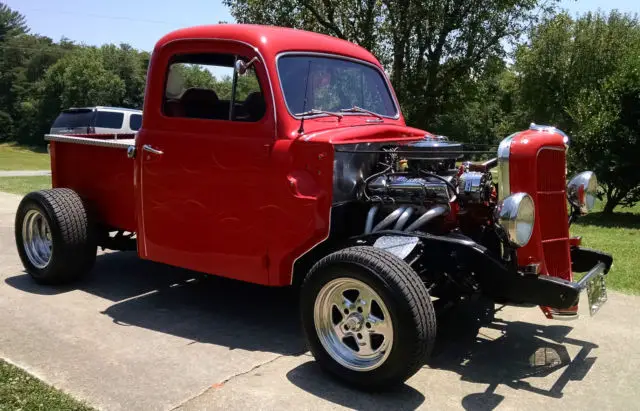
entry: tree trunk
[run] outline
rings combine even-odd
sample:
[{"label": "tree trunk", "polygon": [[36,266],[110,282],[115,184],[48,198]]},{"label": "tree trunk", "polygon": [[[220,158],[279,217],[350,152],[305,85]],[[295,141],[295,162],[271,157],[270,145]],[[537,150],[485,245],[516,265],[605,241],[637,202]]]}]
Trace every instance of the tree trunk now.
[{"label": "tree trunk", "polygon": [[620,200],[618,197],[610,196],[608,196],[607,199],[606,203],[603,209],[603,213],[608,215],[612,214],[615,207],[619,204]]}]

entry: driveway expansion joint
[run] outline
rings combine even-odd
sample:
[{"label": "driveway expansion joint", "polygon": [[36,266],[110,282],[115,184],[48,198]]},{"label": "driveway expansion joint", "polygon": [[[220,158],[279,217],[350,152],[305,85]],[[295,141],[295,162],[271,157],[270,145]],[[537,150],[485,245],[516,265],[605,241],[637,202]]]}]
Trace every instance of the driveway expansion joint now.
[{"label": "driveway expansion joint", "polygon": [[284,357],[295,357],[303,355],[308,351],[306,350],[301,352],[297,353],[288,354],[288,355],[281,354],[269,360],[260,363],[254,366],[249,369],[232,375],[224,379],[223,381],[216,383],[210,385],[197,394],[183,401],[174,407],[170,408],[171,411],[177,410],[181,408],[188,403],[196,399],[212,389],[219,389],[221,388],[230,381],[236,378],[244,376],[249,374],[256,370],[273,363],[280,359]]}]

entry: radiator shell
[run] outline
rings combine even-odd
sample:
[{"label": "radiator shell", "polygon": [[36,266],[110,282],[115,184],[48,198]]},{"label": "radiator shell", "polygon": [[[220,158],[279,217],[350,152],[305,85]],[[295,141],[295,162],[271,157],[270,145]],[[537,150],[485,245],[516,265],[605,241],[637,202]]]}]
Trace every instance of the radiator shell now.
[{"label": "radiator shell", "polygon": [[563,135],[557,132],[536,130],[527,130],[514,136],[511,141],[509,159],[509,180],[511,193],[525,192],[531,195],[535,204],[535,226],[528,245],[517,249],[518,265],[523,266],[534,263],[540,263],[541,273],[562,278],[571,281],[572,277],[569,240],[569,231],[566,195],[566,149]]}]

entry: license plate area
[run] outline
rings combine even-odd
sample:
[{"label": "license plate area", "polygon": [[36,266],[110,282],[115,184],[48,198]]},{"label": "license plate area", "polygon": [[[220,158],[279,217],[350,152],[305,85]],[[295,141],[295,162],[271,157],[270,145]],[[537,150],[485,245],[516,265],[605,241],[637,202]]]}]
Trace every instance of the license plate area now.
[{"label": "license plate area", "polygon": [[586,290],[587,294],[590,313],[591,316],[595,315],[604,304],[607,300],[607,293],[605,277],[603,273],[600,273],[589,280],[586,285]]}]

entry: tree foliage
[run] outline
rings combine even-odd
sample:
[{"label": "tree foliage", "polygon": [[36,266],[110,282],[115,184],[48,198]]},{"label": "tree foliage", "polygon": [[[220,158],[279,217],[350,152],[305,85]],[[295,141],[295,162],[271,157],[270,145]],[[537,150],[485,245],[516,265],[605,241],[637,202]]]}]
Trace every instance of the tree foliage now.
[{"label": "tree foliage", "polygon": [[97,47],[79,46],[65,39],[55,42],[43,36],[29,34],[24,17],[4,4],[0,4],[0,91],[0,140],[13,140],[29,144],[42,144],[42,137],[61,110],[73,106],[100,105],[114,105],[141,109],[143,101],[149,53],[137,51],[127,44]]},{"label": "tree foliage", "polygon": [[607,200],[604,212],[611,212],[616,205],[630,206],[640,199],[640,169],[637,162],[640,157],[640,23],[637,18],[613,12],[609,15],[588,13],[575,21],[565,14],[561,14],[543,23],[532,32],[531,43],[518,49],[515,70],[519,77],[518,97],[523,114],[533,121],[556,124],[571,135],[570,164],[572,170],[590,169],[596,172]]},{"label": "tree foliage", "polygon": [[4,3],[0,2],[0,39],[5,39],[16,36],[21,34],[25,34],[29,31],[24,16],[10,8]]},{"label": "tree foliage", "polygon": [[505,46],[518,40],[525,31],[540,15],[553,9],[556,1],[524,0],[369,0],[345,1],[303,0],[225,0],[236,20],[240,22],[286,26],[321,32],[354,42],[372,51],[385,66],[390,75],[406,118],[415,125],[433,129],[434,125],[446,133],[445,121],[441,117],[459,106],[461,101],[475,93],[474,78],[480,77],[489,57],[505,57]]}]

